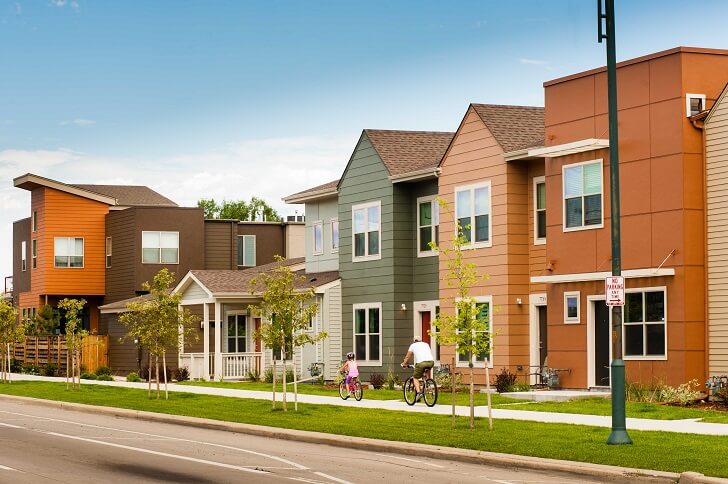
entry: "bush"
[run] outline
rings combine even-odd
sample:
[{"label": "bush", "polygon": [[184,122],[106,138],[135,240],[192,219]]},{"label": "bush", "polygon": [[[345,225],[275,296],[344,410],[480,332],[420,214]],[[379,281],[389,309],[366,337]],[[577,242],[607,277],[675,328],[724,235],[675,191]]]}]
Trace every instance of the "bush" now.
[{"label": "bush", "polygon": [[394,390],[397,386],[401,384],[401,381],[398,375],[391,370],[393,369],[389,368],[384,384],[388,390]]},{"label": "bush", "polygon": [[81,379],[90,380],[97,380],[98,378],[94,373],[82,372],[80,376]]},{"label": "bush", "polygon": [[385,377],[381,374],[377,373],[375,373],[370,376],[370,382],[374,389],[379,389],[383,386],[385,381]]},{"label": "bush", "polygon": [[18,360],[13,358],[10,362],[10,372],[15,373],[20,373],[22,370],[22,365],[20,361]]},{"label": "bush", "polygon": [[127,375],[126,380],[128,382],[141,382],[142,380],[138,373],[136,372],[132,372]]},{"label": "bush", "polygon": [[462,389],[462,373],[455,373],[454,379],[451,373],[435,373],[435,379],[436,383],[440,390],[450,392],[452,391],[452,385],[454,380],[455,388],[456,392]]},{"label": "bush", "polygon": [[[266,370],[264,376],[264,381],[267,383],[273,383],[273,369],[269,367]],[[286,382],[288,383],[294,381],[294,373],[292,368],[288,368],[286,371]],[[282,382],[282,371],[279,371],[276,378],[276,382]]]},{"label": "bush", "polygon": [[178,367],[174,372],[174,379],[179,382],[184,381],[186,381],[190,379],[190,373],[188,368],[186,367]]},{"label": "bush", "polygon": [[713,397],[724,402],[728,403],[728,387],[724,386],[724,387],[714,393]]},{"label": "bush", "polygon": [[21,372],[25,374],[34,375],[40,375],[40,368],[36,365],[28,363],[24,364],[22,364],[21,368]]},{"label": "bush", "polygon": [[105,374],[101,374],[103,375],[95,375],[98,377],[95,379],[102,381],[114,381],[114,377],[111,375]]},{"label": "bush", "polygon": [[54,377],[52,376],[57,376],[58,368],[58,364],[54,363],[48,363],[43,367],[42,371],[42,375],[45,376]]},{"label": "bush", "polygon": [[697,389],[698,385],[697,380],[691,380],[690,382],[681,384],[677,387],[672,387],[661,382],[653,382],[649,384],[641,383],[627,383],[626,388],[626,396],[628,401],[639,402],[668,403],[675,403],[683,405],[689,404],[699,398],[701,394]]},{"label": "bush", "polygon": [[517,383],[512,386],[512,387],[510,391],[513,392],[526,392],[531,391],[531,386],[527,383]]},{"label": "bush", "polygon": [[[156,382],[156,368],[154,365],[151,369],[151,374],[149,373],[150,369],[146,366],[142,367],[142,371],[140,375],[145,381],[151,380]],[[163,368],[160,364],[159,373],[159,377],[160,383],[165,383],[164,377]],[[167,379],[171,380],[173,376],[172,370],[168,366],[166,370]]]},{"label": "bush", "polygon": [[273,370],[272,368],[268,368],[265,370],[264,377],[264,382],[267,383],[272,383],[273,381]]},{"label": "bush", "polygon": [[495,385],[496,389],[498,393],[502,393],[511,391],[515,384],[517,380],[517,376],[506,368],[502,368],[500,373],[496,374]]},{"label": "bush", "polygon": [[107,366],[100,366],[95,372],[96,376],[109,375],[113,375],[113,372],[111,368]]},{"label": "bush", "polygon": [[256,368],[248,371],[246,377],[247,379],[255,382],[259,381],[261,376],[260,371]]}]

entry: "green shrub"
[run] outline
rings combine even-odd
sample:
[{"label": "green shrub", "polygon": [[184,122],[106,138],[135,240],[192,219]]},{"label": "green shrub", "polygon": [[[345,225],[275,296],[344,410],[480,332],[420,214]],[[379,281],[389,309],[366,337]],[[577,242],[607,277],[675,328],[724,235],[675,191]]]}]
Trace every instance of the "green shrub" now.
[{"label": "green shrub", "polygon": [[391,366],[388,370],[387,378],[385,378],[384,385],[388,390],[394,390],[397,386],[401,384],[401,381],[398,375],[392,371]]},{"label": "green shrub", "polygon": [[436,373],[435,378],[437,385],[441,391],[452,392],[452,386],[454,380],[455,388],[456,392],[462,390],[462,374],[456,372],[453,380],[453,378],[451,373]]},{"label": "green shrub", "polygon": [[381,374],[377,373],[373,373],[370,377],[369,381],[374,388],[375,389],[379,389],[383,386],[385,381],[385,377]]},{"label": "green shrub", "polygon": [[268,368],[265,370],[264,377],[264,382],[267,383],[272,383],[273,381],[273,374],[274,376],[273,370],[272,368]]},{"label": "green shrub", "polygon": [[105,374],[101,374],[103,375],[95,375],[98,377],[95,379],[102,381],[114,381],[114,377],[111,375]]},{"label": "green shrub", "polygon": [[107,366],[100,366],[95,372],[96,376],[109,375],[113,375],[113,372],[111,368]]},{"label": "green shrub", "polygon": [[40,368],[36,365],[29,363],[25,363],[27,364],[22,364],[21,369],[22,373],[32,375],[40,375]]},{"label": "green shrub", "polygon": [[[269,367],[264,374],[264,381],[267,383],[273,383],[273,369]],[[288,368],[286,371],[286,382],[288,383],[294,381],[294,373],[292,368]],[[282,382],[282,371],[280,368],[276,378],[276,382]]]},{"label": "green shrub", "polygon": [[48,363],[43,367],[42,372],[43,376],[48,376],[50,377],[57,376],[58,368],[58,364],[54,363]]},{"label": "green shrub", "polygon": [[639,402],[666,403],[675,403],[685,405],[695,401],[702,393],[697,390],[698,386],[697,380],[692,380],[677,387],[672,387],[661,382],[655,381],[647,384],[639,382],[630,382],[626,384],[626,396],[628,401]]},{"label": "green shrub", "polygon": [[496,375],[495,384],[496,389],[498,393],[503,393],[511,391],[517,380],[517,376],[506,368],[502,368],[500,372]]},{"label": "green shrub", "polygon": [[20,373],[22,370],[22,366],[23,366],[19,360],[13,358],[10,362],[10,372],[15,373]]},{"label": "green shrub", "polygon": [[127,375],[126,380],[128,382],[141,382],[142,380],[138,373],[136,372],[132,372]]},{"label": "green shrub", "polygon": [[97,380],[98,378],[94,373],[82,372],[80,376],[81,379],[90,380]]},{"label": "green shrub", "polygon": [[514,384],[510,391],[515,392],[527,392],[531,390],[531,386],[527,383],[518,383]]},{"label": "green shrub", "polygon": [[259,381],[261,376],[260,371],[256,368],[248,371],[246,377],[247,379],[255,382]]},{"label": "green shrub", "polygon": [[180,367],[174,370],[174,379],[179,382],[184,381],[186,381],[190,379],[190,373],[188,368],[186,367]]}]

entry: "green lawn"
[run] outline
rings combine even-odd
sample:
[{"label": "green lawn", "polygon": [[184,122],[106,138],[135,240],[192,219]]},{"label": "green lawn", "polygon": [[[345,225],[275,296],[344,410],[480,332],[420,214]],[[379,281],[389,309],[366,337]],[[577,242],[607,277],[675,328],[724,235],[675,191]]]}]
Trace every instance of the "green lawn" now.
[{"label": "green lawn", "polygon": [[728,453],[728,439],[721,436],[698,436],[673,433],[631,431],[634,446],[607,446],[605,442],[610,431],[606,428],[506,420],[496,420],[494,431],[487,431],[487,421],[478,419],[475,432],[467,430],[467,418],[458,417],[456,429],[451,428],[450,417],[433,415],[324,405],[299,405],[300,412],[271,411],[268,401],[178,393],[172,393],[169,401],[147,400],[146,391],[108,386],[85,386],[79,391],[65,391],[65,383],[37,382],[15,382],[0,386],[1,393],[64,401],[208,418],[229,421],[397,441],[404,441],[505,453],[677,472],[694,471],[713,476],[728,477],[728,468],[725,464],[725,457]]}]

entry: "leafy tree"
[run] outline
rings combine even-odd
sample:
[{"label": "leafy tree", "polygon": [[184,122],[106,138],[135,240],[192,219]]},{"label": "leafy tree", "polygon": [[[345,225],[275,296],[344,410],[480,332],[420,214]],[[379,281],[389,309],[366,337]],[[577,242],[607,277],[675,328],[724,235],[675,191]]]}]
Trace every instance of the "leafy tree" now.
[{"label": "leafy tree", "polygon": [[204,216],[208,219],[229,219],[245,221],[254,220],[261,215],[265,221],[278,221],[282,220],[279,214],[266,202],[263,199],[253,196],[249,202],[242,200],[233,201],[223,200],[220,205],[213,199],[200,199],[197,204],[198,207],[203,209]]},{"label": "leafy tree", "polygon": [[[137,339],[142,346],[146,347],[149,353],[149,367],[151,372],[153,356],[155,363],[156,385],[157,400],[160,398],[160,387],[159,360],[161,356],[165,389],[165,399],[168,399],[168,392],[166,368],[166,351],[179,349],[180,342],[197,338],[197,328],[200,319],[192,314],[188,309],[180,309],[181,294],[170,292],[176,276],[165,267],[155,275],[151,284],[147,281],[142,286],[145,291],[149,291],[152,299],[130,302],[127,306],[128,311],[120,315],[119,321],[128,328],[127,337]],[[151,399],[151,375],[148,375],[148,395]]]},{"label": "leafy tree", "polygon": [[38,336],[53,335],[60,326],[60,313],[50,305],[43,305],[36,314],[25,326],[26,334],[30,336]]},{"label": "leafy tree", "polygon": [[260,328],[256,333],[256,339],[261,339],[266,347],[274,350],[273,408],[275,409],[276,367],[275,352],[280,351],[283,364],[283,410],[287,412],[286,389],[286,361],[289,357],[293,360],[295,409],[297,412],[297,374],[294,355],[296,348],[316,342],[328,336],[324,331],[315,336],[306,331],[318,311],[318,305],[313,301],[315,294],[314,289],[305,284],[306,278],[293,272],[290,266],[283,265],[284,258],[275,256],[279,264],[267,273],[262,273],[251,280],[250,285],[251,294],[261,293],[261,301],[258,306],[250,306],[251,310],[261,315],[263,320]]},{"label": "leafy tree", "polygon": [[11,382],[9,375],[10,371],[11,350],[14,345],[23,341],[25,337],[25,333],[23,325],[17,322],[18,311],[12,304],[0,298],[0,355],[2,359],[0,363],[0,382],[7,383]]},{"label": "leafy tree", "polygon": [[[474,358],[485,355],[489,361],[492,348],[492,329],[490,325],[492,308],[488,306],[480,307],[471,294],[472,287],[482,279],[488,279],[487,275],[479,275],[476,264],[465,260],[463,247],[470,243],[463,233],[463,229],[470,231],[470,226],[462,227],[442,199],[437,199],[442,211],[450,214],[457,227],[455,234],[450,239],[450,247],[439,248],[434,242],[430,242],[431,247],[439,251],[440,257],[446,261],[447,270],[445,280],[448,286],[454,289],[456,296],[452,298],[453,313],[440,312],[432,324],[438,331],[434,334],[440,344],[455,345],[455,350],[459,355],[467,357],[470,377],[470,430],[474,429]],[[486,377],[489,429],[493,428],[491,404],[489,366],[486,360],[485,369]]]},{"label": "leafy tree", "polygon": [[219,213],[220,209],[218,205],[214,199],[200,199],[197,203],[198,208],[203,208],[204,219],[212,219],[219,218]]},{"label": "leafy tree", "polygon": [[79,299],[65,298],[58,302],[58,308],[64,310],[65,314],[66,324],[65,328],[67,353],[66,366],[67,367],[66,376],[67,390],[69,387],[69,371],[71,379],[71,387],[74,389],[80,388],[81,382],[81,354],[83,339],[88,336],[88,332],[82,328],[82,320],[80,314],[86,302],[84,299]]}]

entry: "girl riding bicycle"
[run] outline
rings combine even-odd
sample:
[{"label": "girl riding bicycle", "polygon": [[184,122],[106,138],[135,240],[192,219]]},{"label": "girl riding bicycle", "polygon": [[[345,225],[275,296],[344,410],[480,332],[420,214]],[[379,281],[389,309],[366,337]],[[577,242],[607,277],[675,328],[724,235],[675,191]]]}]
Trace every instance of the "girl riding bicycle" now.
[{"label": "girl riding bicycle", "polygon": [[339,372],[345,373],[345,381],[347,390],[351,393],[353,387],[352,380],[358,377],[359,373],[358,366],[355,359],[355,355],[352,351],[346,354],[348,360],[339,368]]}]

